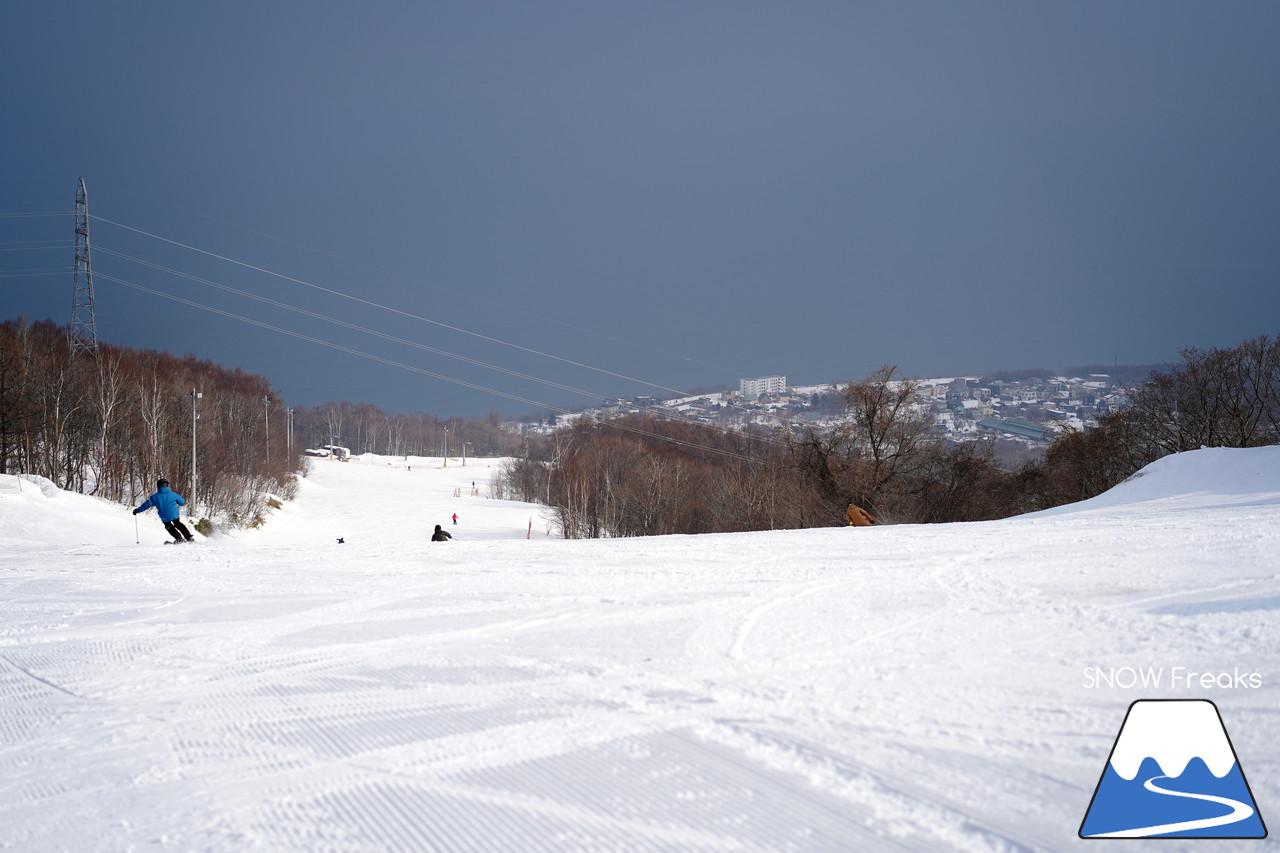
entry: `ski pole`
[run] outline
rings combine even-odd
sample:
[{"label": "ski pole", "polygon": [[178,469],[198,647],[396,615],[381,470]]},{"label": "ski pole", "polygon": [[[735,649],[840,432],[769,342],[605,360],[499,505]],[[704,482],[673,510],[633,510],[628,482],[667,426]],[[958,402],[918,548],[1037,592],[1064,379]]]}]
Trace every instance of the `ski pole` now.
[{"label": "ski pole", "polygon": [[134,516],[135,520],[135,544],[140,544],[140,540],[139,525],[136,513]]}]

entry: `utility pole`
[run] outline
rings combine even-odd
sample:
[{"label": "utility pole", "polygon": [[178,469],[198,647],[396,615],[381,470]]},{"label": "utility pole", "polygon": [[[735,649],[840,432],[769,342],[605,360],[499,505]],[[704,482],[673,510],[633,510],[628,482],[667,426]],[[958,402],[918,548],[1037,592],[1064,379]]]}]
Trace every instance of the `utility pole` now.
[{"label": "utility pole", "polygon": [[202,393],[193,389],[190,395],[191,405],[191,490],[190,513],[191,517],[195,517],[195,508],[197,500],[196,433],[196,421],[198,417],[196,406],[197,400],[202,399]]},{"label": "utility pole", "polygon": [[96,356],[98,352],[94,295],[90,256],[87,191],[83,176],[79,180],[76,198],[75,229],[75,263],[73,275],[73,301],[69,344],[72,357],[81,352]]},{"label": "utility pole", "polygon": [[268,463],[270,459],[269,420],[270,396],[264,396],[262,401],[264,405],[264,427],[265,449],[265,458]]},{"label": "utility pole", "polygon": [[293,429],[294,417],[294,409],[290,407],[286,409],[287,419],[286,441],[287,447],[286,462],[291,462],[292,458]]}]

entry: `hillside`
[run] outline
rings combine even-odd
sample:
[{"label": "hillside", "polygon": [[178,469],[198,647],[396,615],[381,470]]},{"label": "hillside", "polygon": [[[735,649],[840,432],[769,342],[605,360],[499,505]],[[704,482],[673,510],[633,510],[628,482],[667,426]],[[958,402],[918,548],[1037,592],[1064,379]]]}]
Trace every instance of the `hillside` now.
[{"label": "hillside", "polygon": [[[1087,503],[995,522],[580,541],[551,537],[537,507],[487,498],[491,460],[364,459],[316,464],[292,503],[273,513],[263,528],[168,548],[153,513],[136,522],[125,507],[0,475],[0,847],[24,851],[158,849],[223,851],[504,850],[1090,850],[1076,835],[1129,704],[1137,698],[1210,698],[1217,704],[1264,819],[1280,807],[1280,641],[1274,629],[1280,593],[1280,448],[1200,450],[1160,460],[1129,482]],[[426,541],[437,522],[456,534],[447,544]],[[1161,850],[1196,849],[1171,840]]]}]

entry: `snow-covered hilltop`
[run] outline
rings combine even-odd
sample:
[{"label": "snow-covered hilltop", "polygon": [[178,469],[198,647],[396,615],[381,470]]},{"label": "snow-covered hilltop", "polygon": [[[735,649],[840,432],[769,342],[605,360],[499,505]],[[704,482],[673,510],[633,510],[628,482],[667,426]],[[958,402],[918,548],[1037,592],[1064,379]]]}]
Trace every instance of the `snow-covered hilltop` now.
[{"label": "snow-covered hilltop", "polygon": [[[1280,634],[1280,448],[1197,450],[1162,460],[1128,483],[1083,505],[993,522],[573,541],[549,537],[537,507],[489,498],[490,460],[373,459],[316,463],[294,502],[274,512],[261,528],[168,549],[158,522],[119,506],[0,475],[0,849],[31,851],[157,849],[221,851],[492,850],[1090,850],[1076,835],[1127,709],[1136,698],[1213,699],[1265,818],[1280,805]],[[436,523],[455,535],[449,543],[427,541]],[[1165,841],[1160,850],[1197,849],[1193,842]],[[1173,670],[1215,677],[1170,679]]]}]

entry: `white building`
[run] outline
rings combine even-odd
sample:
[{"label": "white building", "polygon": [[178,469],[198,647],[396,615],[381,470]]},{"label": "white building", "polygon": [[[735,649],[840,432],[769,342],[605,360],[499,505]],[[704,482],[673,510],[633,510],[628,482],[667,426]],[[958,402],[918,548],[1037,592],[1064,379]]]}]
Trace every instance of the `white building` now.
[{"label": "white building", "polygon": [[753,398],[758,397],[762,394],[784,394],[787,389],[786,376],[769,376],[745,379],[740,379],[739,386],[739,392],[744,396]]}]

